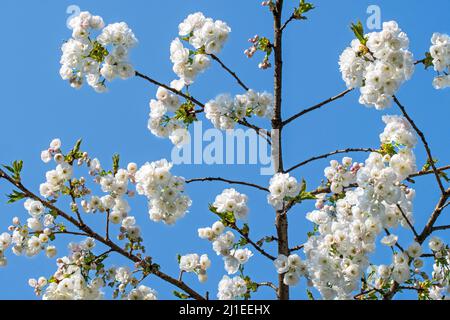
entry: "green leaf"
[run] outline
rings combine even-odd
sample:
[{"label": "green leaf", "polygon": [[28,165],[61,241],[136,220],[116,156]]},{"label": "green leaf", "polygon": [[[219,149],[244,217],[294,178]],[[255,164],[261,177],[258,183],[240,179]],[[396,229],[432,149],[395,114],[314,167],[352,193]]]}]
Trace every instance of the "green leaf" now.
[{"label": "green leaf", "polygon": [[312,293],[309,289],[305,290],[307,291],[307,295],[309,300],[315,300],[315,299]]},{"label": "green leaf", "polygon": [[426,52],[425,54],[425,58],[422,61],[423,65],[424,63],[425,69],[431,68],[430,67],[434,66],[433,61],[433,57],[432,57],[430,52]]},{"label": "green leaf", "polygon": [[306,2],[305,0],[301,0],[298,8],[295,9],[293,15],[294,19],[302,20],[306,20],[308,18],[303,15],[303,14],[308,12],[314,9],[315,8],[313,4],[311,3]]},{"label": "green leaf", "polygon": [[21,178],[20,176],[23,166],[23,161],[21,160],[16,160],[10,165],[12,166],[7,165],[3,165],[3,167],[9,171],[12,175],[12,177],[16,182],[20,182]]},{"label": "green leaf", "polygon": [[241,230],[243,234],[247,236],[248,235],[250,230],[248,224],[245,223],[242,228]]},{"label": "green leaf", "polygon": [[361,21],[358,21],[356,24],[352,23],[351,25],[351,29],[355,35],[358,40],[359,40],[361,44],[366,45],[366,44],[368,40],[364,35],[364,30]]},{"label": "green leaf", "polygon": [[82,139],[78,139],[71,151],[65,156],[65,161],[71,164],[72,164],[75,159],[80,159],[82,156],[82,152],[80,152],[80,148],[82,141]]},{"label": "green leaf", "polygon": [[197,119],[195,112],[195,106],[193,102],[189,100],[184,103],[176,110],[174,118],[181,121],[185,124],[188,125],[196,121]]},{"label": "green leaf", "polygon": [[11,194],[7,195],[8,199],[7,203],[13,203],[20,200],[25,198],[27,196],[24,193],[14,190]]},{"label": "green leaf", "polygon": [[114,154],[112,158],[113,162],[113,173],[114,175],[118,172],[119,168],[120,155],[118,154]]},{"label": "green leaf", "polygon": [[189,298],[189,295],[179,292],[175,290],[173,292],[174,296],[179,297],[177,298],[182,299],[184,300]]}]

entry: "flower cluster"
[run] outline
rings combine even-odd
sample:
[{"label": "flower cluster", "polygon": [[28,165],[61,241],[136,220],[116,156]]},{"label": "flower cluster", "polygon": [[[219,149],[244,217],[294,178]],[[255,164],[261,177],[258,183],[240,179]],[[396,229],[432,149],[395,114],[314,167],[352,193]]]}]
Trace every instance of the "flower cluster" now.
[{"label": "flower cluster", "polygon": [[6,264],[6,258],[2,257],[2,252],[10,245],[12,245],[12,252],[18,256],[24,254],[29,257],[35,256],[44,250],[48,258],[53,258],[56,254],[56,247],[50,244],[50,242],[54,237],[54,232],[59,230],[57,225],[54,222],[54,216],[50,214],[46,214],[43,204],[39,201],[27,199],[24,204],[25,209],[26,209],[31,217],[27,219],[26,224],[22,224],[18,217],[13,218],[12,225],[8,228],[13,234],[3,233],[0,237],[0,260],[4,259],[2,264]]},{"label": "flower cluster", "polygon": [[284,274],[284,278],[283,280],[284,284],[291,286],[297,284],[300,277],[305,275],[307,270],[306,269],[306,263],[301,260],[297,254],[293,254],[288,256],[283,255],[279,255],[275,261],[274,259],[274,265],[276,269],[278,274]]},{"label": "flower cluster", "polygon": [[432,250],[435,258],[432,275],[433,285],[429,291],[429,295],[431,299],[438,300],[444,299],[448,300],[450,297],[450,252],[448,246],[444,245],[443,240],[437,237],[431,237],[428,243],[429,248]]},{"label": "flower cluster", "polygon": [[46,198],[52,197],[57,198],[60,194],[61,191],[63,191],[65,182],[72,178],[73,172],[73,168],[71,164],[67,162],[65,157],[61,151],[61,140],[57,138],[52,140],[49,148],[41,152],[41,159],[44,163],[48,163],[53,158],[57,165],[55,169],[51,170],[46,173],[46,182],[40,185],[40,195]]},{"label": "flower cluster", "polygon": [[[176,117],[169,117],[168,114],[170,112],[174,113],[178,111],[181,106],[178,96],[174,94],[170,91],[163,87],[159,87],[156,94],[157,100],[152,99],[150,102],[150,111],[149,115],[148,128],[155,136],[160,137],[169,138],[175,146],[181,146],[189,141],[189,136],[186,128],[186,124],[175,116]],[[171,87],[177,90],[181,90],[184,84],[177,80],[171,81]],[[187,103],[186,106],[191,104]]]},{"label": "flower cluster", "polygon": [[11,243],[11,236],[9,233],[3,232],[5,233],[0,234],[0,267],[3,267],[7,265],[7,260],[5,256],[4,257],[4,253]]},{"label": "flower cluster", "polygon": [[408,148],[412,148],[417,144],[417,139],[409,122],[404,118],[400,116],[392,115],[386,115],[381,118],[386,125],[384,131],[380,135],[380,140],[382,144],[396,144],[400,146],[404,146]]},{"label": "flower cluster", "polygon": [[58,268],[51,278],[46,281],[44,277],[38,280],[30,279],[29,283],[34,289],[37,295],[43,294],[43,300],[95,300],[104,298],[101,289],[106,284],[101,276],[97,276],[90,279],[87,275],[88,270],[100,270],[99,265],[95,260],[91,251],[95,245],[94,239],[88,238],[80,244],[72,243],[69,246],[71,254],[57,260],[57,264]]},{"label": "flower cluster", "polygon": [[441,89],[445,88],[450,87],[450,77],[449,73],[450,69],[450,36],[446,34],[434,33],[431,40],[432,44],[430,48],[430,54],[432,58],[432,63],[436,72],[445,74],[439,75],[433,79],[433,86],[437,89]]},{"label": "flower cluster", "polygon": [[242,219],[240,220],[246,219],[249,210],[247,204],[247,196],[238,192],[235,189],[231,188],[229,189],[225,189],[220,195],[216,196],[215,201],[213,204],[217,212],[222,214],[227,213],[231,213],[237,219]]},{"label": "flower cluster", "polygon": [[273,96],[266,92],[259,93],[250,89],[244,95],[237,95],[233,98],[227,94],[222,94],[205,104],[205,117],[210,120],[216,128],[223,130],[229,129],[233,129],[236,122],[254,114],[260,117],[264,117],[271,118],[273,113]]},{"label": "flower cluster", "polygon": [[[307,214],[307,219],[313,222],[317,227],[318,232],[309,238],[304,248],[307,259],[308,277],[325,299],[344,299],[351,298],[351,294],[356,288],[361,275],[369,265],[368,254],[374,251],[377,237],[382,230],[392,228],[400,224],[408,229],[408,221],[413,224],[412,203],[415,193],[413,189],[405,187],[401,183],[411,172],[415,171],[415,162],[414,155],[409,147],[404,147],[392,156],[375,153],[371,153],[363,166],[358,169],[356,176],[356,189],[347,191],[328,205],[324,205],[324,197],[319,198],[318,209]],[[405,281],[409,275],[408,264],[409,260],[408,256],[399,255],[394,256],[395,267],[393,268],[396,280]],[[395,135],[380,135],[390,140],[392,144],[399,145],[399,141],[393,140]],[[388,244],[394,245],[396,241],[389,239]],[[412,134],[403,127],[406,136]],[[419,250],[410,248],[416,255]],[[400,140],[404,141],[404,136],[400,135]]]},{"label": "flower cluster", "polygon": [[[202,13],[198,12],[188,16],[183,22],[179,24],[179,33],[180,38],[173,40],[170,47],[170,58],[173,64],[173,71],[183,80],[186,85],[192,84],[197,74],[204,71],[210,65],[210,59],[207,54],[214,54],[219,53],[228,37],[231,30],[229,26],[223,21],[206,18]],[[181,40],[187,41],[196,51],[187,49]]]},{"label": "flower cluster", "polygon": [[290,176],[288,173],[277,173],[271,178],[270,183],[269,189],[270,193],[268,196],[268,201],[272,206],[278,210],[282,208],[285,201],[289,198],[296,197],[301,189],[301,184],[299,184],[295,178]]},{"label": "flower cluster", "polygon": [[242,248],[236,249],[235,238],[234,234],[230,231],[225,232],[225,227],[221,221],[217,221],[210,227],[198,229],[198,234],[200,238],[208,240],[212,242],[212,246],[217,255],[221,255],[223,257],[225,270],[230,274],[234,274],[239,271],[241,267],[248,262],[249,258],[253,256],[253,254],[248,248]]},{"label": "flower cluster", "polygon": [[360,35],[357,39],[353,40],[350,47],[346,48],[340,57],[339,63],[343,78],[348,88],[354,88],[359,87],[361,94],[359,101],[362,105],[372,106],[379,110],[384,109],[390,106],[392,101],[391,97],[395,94],[403,82],[410,79],[414,71],[414,63],[412,54],[408,50],[409,40],[406,34],[400,29],[395,21],[392,21],[383,23],[383,30],[379,32],[373,32],[363,36],[362,26],[359,26],[359,31],[354,33]]},{"label": "flower cluster", "polygon": [[[71,86],[75,88],[79,88],[83,85],[84,79],[96,92],[106,92],[105,80],[110,81],[117,77],[124,79],[129,78],[134,75],[134,69],[128,61],[128,57],[129,49],[137,44],[137,39],[125,22],[111,24],[105,27],[102,17],[92,15],[88,12],[81,12],[78,16],[74,17],[70,20],[69,25],[72,30],[72,38],[62,45],[62,52],[60,74],[63,80],[68,80]],[[94,30],[102,30],[95,41],[90,33]]]},{"label": "flower cluster", "polygon": [[136,189],[140,195],[145,195],[149,201],[149,213],[150,219],[157,222],[162,221],[167,224],[174,224],[180,218],[184,216],[191,203],[189,196],[183,194],[184,186],[184,178],[171,175],[170,170],[173,165],[164,159],[162,160],[145,164],[135,173]]},{"label": "flower cluster", "polygon": [[192,272],[198,275],[198,280],[203,283],[207,281],[207,277],[206,270],[211,266],[211,262],[208,255],[204,254],[199,257],[198,254],[187,254],[179,257],[179,266],[181,271],[188,272]]},{"label": "flower cluster", "polygon": [[335,160],[330,161],[330,166],[324,169],[325,176],[330,183],[330,188],[333,193],[341,193],[345,187],[347,187],[356,182],[356,175],[362,164],[358,163],[357,162],[353,163],[351,158],[345,156],[342,160],[342,164]]},{"label": "flower cluster", "polygon": [[157,293],[155,290],[144,285],[140,285],[139,287],[132,289],[129,293],[127,297],[127,300],[157,300]]},{"label": "flower cluster", "polygon": [[247,291],[247,286],[245,280],[239,276],[232,278],[225,275],[221,280],[218,285],[218,292],[217,296],[219,300],[235,300],[243,296]]}]

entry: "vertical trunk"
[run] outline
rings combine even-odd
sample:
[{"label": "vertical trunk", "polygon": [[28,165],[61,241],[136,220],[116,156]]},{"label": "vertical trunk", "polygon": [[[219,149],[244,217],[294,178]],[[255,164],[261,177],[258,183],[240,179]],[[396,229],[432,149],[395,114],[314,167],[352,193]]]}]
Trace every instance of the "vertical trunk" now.
[{"label": "vertical trunk", "polygon": [[[272,119],[272,154],[276,173],[277,172],[283,172],[282,145],[282,121],[281,116],[282,94],[282,35],[281,24],[283,0],[277,0],[275,7],[273,10],[274,24],[274,41],[273,45],[274,57],[274,115]],[[278,241],[278,254],[289,255],[288,234],[288,224],[286,210],[278,210],[276,213],[276,225]],[[285,285],[283,282],[284,275],[279,275],[278,294],[280,300],[289,300],[289,286]]]}]

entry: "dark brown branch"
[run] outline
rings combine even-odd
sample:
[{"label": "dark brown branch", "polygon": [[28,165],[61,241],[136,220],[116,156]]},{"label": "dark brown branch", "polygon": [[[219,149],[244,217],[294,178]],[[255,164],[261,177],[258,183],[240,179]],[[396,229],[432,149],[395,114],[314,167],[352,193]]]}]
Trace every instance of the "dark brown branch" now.
[{"label": "dark brown branch", "polygon": [[234,78],[235,78],[238,83],[244,90],[248,91],[249,89],[249,87],[244,84],[242,80],[238,77],[236,73],[234,72],[223,63],[220,58],[213,54],[209,54],[210,57],[214,60],[219,63],[221,67],[225,70]]},{"label": "dark brown branch", "polygon": [[[434,170],[422,170],[418,172],[409,176],[408,178],[410,179],[418,176],[422,176],[432,174],[434,174]],[[440,167],[436,169],[438,172],[442,172],[450,169],[450,165],[448,165],[446,166]]]},{"label": "dark brown branch", "polygon": [[443,230],[445,230],[450,229],[450,225],[444,225],[440,226],[436,226],[432,228],[432,231]]},{"label": "dark brown branch", "polygon": [[159,270],[159,268],[155,268],[147,262],[142,260],[137,256],[123,249],[109,239],[106,239],[95,232],[88,226],[79,222],[78,220],[56,207],[55,205],[48,201],[39,197],[26,188],[22,183],[15,180],[7,174],[0,168],[0,177],[8,181],[22,192],[28,198],[39,201],[47,208],[51,210],[64,219],[82,231],[90,237],[109,247],[112,251],[116,252],[132,261],[150,269],[152,274],[173,285],[186,292],[191,297],[198,300],[204,300],[205,298],[183,282],[181,282]]},{"label": "dark brown branch", "polygon": [[353,90],[354,89],[348,89],[344,91],[335,96],[330,98],[315,105],[311,107],[307,108],[292,116],[284,121],[283,122],[283,126],[284,126],[293,121],[299,117],[310,112],[320,108],[330,103],[343,97]]},{"label": "dark brown branch", "polygon": [[405,213],[399,204],[397,204],[397,207],[401,213],[403,217],[412,231],[414,235],[416,240],[417,240],[419,236],[416,230],[412,224],[409,220]]},{"label": "dark brown branch", "polygon": [[287,173],[292,171],[313,161],[321,159],[327,158],[330,156],[337,154],[353,152],[377,152],[377,150],[373,148],[346,148],[348,149],[336,150],[328,153],[313,157],[301,162],[285,171],[287,172]]},{"label": "dark brown branch", "polygon": [[136,76],[146,80],[153,84],[164,88],[179,96],[180,96],[196,104],[202,108],[204,108],[204,104],[202,103],[198,100],[193,97],[173,88],[165,84],[159,82],[137,71],[134,72]]},{"label": "dark brown branch", "polygon": [[251,245],[260,253],[264,256],[273,261],[273,260],[277,259],[276,258],[268,253],[252,240],[249,237],[248,233],[245,232],[234,223],[230,224],[229,223],[229,227],[236,231]]},{"label": "dark brown branch", "polygon": [[442,194],[444,194],[445,193],[445,189],[441,180],[441,179],[434,162],[429,145],[422,131],[420,130],[412,119],[406,111],[405,107],[401,104],[397,97],[394,95],[393,97],[394,101],[400,109],[404,116],[408,121],[419,136],[425,148],[428,157],[428,161],[431,166]]},{"label": "dark brown branch", "polygon": [[[282,101],[283,64],[282,51],[282,45],[283,33],[281,24],[283,5],[283,0],[277,0],[272,7],[274,35],[273,40],[274,68],[274,113],[272,119],[272,157],[274,164],[275,172],[279,173],[284,171],[283,164],[282,139],[283,122],[281,117]],[[275,224],[277,232],[278,243],[278,254],[289,255],[288,228],[288,224],[287,211],[283,210],[277,210],[276,215]],[[289,300],[289,287],[283,281],[285,275],[281,274],[278,277],[278,298],[281,300]]]},{"label": "dark brown branch", "polygon": [[417,241],[421,244],[425,241],[428,236],[433,232],[433,228],[436,221],[439,217],[444,208],[445,205],[447,201],[450,196],[450,189],[449,187],[440,198],[435,208],[423,230],[419,236]]},{"label": "dark brown branch", "polygon": [[256,188],[263,191],[269,192],[269,189],[266,188],[252,183],[241,181],[232,180],[219,177],[205,177],[203,178],[198,178],[188,179],[184,182],[187,183],[200,182],[209,181],[219,181],[231,184],[235,184],[248,186],[251,187]]},{"label": "dark brown branch", "polygon": [[295,15],[293,13],[285,22],[281,28],[280,30],[282,31],[286,28],[289,23],[295,19]]},{"label": "dark brown branch", "polygon": [[304,244],[300,245],[298,245],[294,247],[289,250],[290,252],[294,252],[300,250],[304,248]]},{"label": "dark brown branch", "polygon": [[271,141],[270,139],[271,135],[270,132],[255,125],[251,124],[245,118],[243,119],[238,121],[238,123],[242,125],[251,129],[255,130],[255,132],[268,142],[269,145],[271,145]]}]

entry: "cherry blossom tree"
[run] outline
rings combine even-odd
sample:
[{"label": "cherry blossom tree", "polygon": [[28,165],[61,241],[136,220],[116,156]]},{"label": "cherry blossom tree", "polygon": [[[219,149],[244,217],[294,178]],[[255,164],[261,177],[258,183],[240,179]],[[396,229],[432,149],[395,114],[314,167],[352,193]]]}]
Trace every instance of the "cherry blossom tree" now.
[{"label": "cherry blossom tree", "polygon": [[[283,0],[267,0],[262,3],[263,9],[273,16],[273,35],[252,37],[245,53],[251,59],[263,54],[258,67],[273,73],[274,86],[263,93],[250,88],[219,56],[230,35],[231,28],[226,22],[205,16],[200,12],[191,14],[178,25],[178,36],[170,45],[170,58],[176,78],[167,85],[135,69],[128,55],[138,44],[137,37],[125,22],[106,24],[101,17],[84,11],[70,20],[71,36],[62,46],[60,76],[76,89],[86,84],[99,93],[107,91],[109,82],[115,79],[140,78],[156,88],[156,97],[150,101],[148,128],[155,136],[169,139],[177,148],[188,143],[190,126],[204,117],[218,130],[228,130],[241,126],[253,130],[270,145],[275,172],[267,186],[219,177],[183,178],[172,173],[173,164],[164,158],[140,165],[133,163],[122,166],[119,155],[113,155],[111,165],[105,165],[83,148],[81,140],[67,149],[57,138],[41,153],[41,160],[53,166],[45,174],[45,180],[35,192],[27,187],[21,177],[23,162],[18,160],[0,169],[0,178],[12,186],[8,198],[10,203],[21,202],[30,216],[25,220],[15,217],[6,232],[0,234],[0,267],[7,267],[6,251],[30,257],[41,254],[58,259],[55,274],[29,280],[30,285],[42,299],[104,299],[103,288],[112,287],[114,298],[155,300],[159,294],[146,281],[154,276],[174,285],[177,298],[203,300],[213,298],[206,293],[196,291],[183,278],[184,273],[195,273],[200,283],[208,280],[208,269],[213,267],[207,253],[188,253],[178,257],[180,274],[171,276],[146,251],[143,234],[129,204],[133,197],[142,196],[147,199],[149,217],[153,222],[171,225],[184,217],[191,205],[188,184],[203,182],[226,183],[234,187],[223,190],[208,207],[218,219],[214,224],[199,229],[192,234],[210,242],[214,253],[222,258],[226,273],[218,284],[216,297],[223,300],[248,299],[263,286],[273,289],[274,299],[289,300],[290,289],[303,278],[325,299],[392,299],[403,290],[415,291],[418,299],[442,299],[448,296],[450,273],[450,247],[434,235],[435,231],[450,229],[449,225],[438,225],[438,219],[449,204],[450,190],[446,173],[450,166],[439,166],[428,141],[396,94],[401,85],[413,77],[415,68],[420,65],[437,72],[432,84],[438,91],[450,86],[450,36],[434,32],[425,56],[417,60],[409,49],[410,39],[395,21],[384,22],[381,31],[366,33],[361,22],[352,24],[351,29],[355,38],[337,59],[347,89],[330,98],[297,112],[286,119],[282,119],[283,51],[283,35],[291,24],[307,19],[314,7],[312,3],[301,0],[293,11],[283,13]],[[394,114],[381,117],[386,127],[379,135],[380,145],[375,148],[347,148],[312,157],[286,169],[283,160],[283,129],[304,115],[324,107],[359,89],[359,104],[381,110],[392,108]],[[254,240],[246,219],[251,201],[239,189],[240,185],[253,188],[265,194],[275,220],[275,235]],[[233,96],[222,92],[207,102],[200,102],[189,90],[213,62],[217,63],[227,75],[234,78],[243,93]],[[434,176],[440,199],[423,227],[414,223],[414,181],[425,175]],[[301,202],[315,201],[315,209],[305,215],[314,227],[303,244],[293,245],[288,238],[289,211]],[[311,189],[304,180],[297,180],[293,171],[314,161],[340,155],[346,155],[341,159],[333,159],[325,169],[323,184]],[[278,282],[256,282],[244,269],[256,254],[267,259],[267,268],[278,274]],[[376,265],[369,260],[379,244],[392,247],[392,264]],[[67,254],[52,244],[56,237],[68,237],[79,239],[71,243]],[[391,230],[398,226],[412,233],[414,241],[405,245]],[[85,215],[93,215],[104,222],[104,230],[98,230],[85,222]],[[132,263],[119,267],[109,266],[110,255],[120,255]],[[418,165],[414,153],[416,148],[425,148],[427,163]],[[354,152],[367,153],[365,163],[356,162],[346,154]],[[251,122],[254,117],[266,118],[268,125],[264,129]],[[431,273],[423,269],[424,259],[431,259],[435,262]],[[271,252],[263,245],[270,242],[277,243],[277,252]],[[118,236],[109,236],[112,228]]]}]

